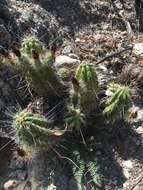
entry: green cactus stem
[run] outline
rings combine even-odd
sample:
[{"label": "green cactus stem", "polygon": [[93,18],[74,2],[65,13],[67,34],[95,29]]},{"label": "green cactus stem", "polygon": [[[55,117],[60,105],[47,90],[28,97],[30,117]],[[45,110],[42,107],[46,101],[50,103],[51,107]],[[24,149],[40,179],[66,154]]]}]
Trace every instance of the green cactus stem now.
[{"label": "green cactus stem", "polygon": [[71,92],[71,100],[73,107],[75,107],[79,104],[80,92],[80,85],[77,79],[73,76],[72,75],[71,81],[72,85]]},{"label": "green cactus stem", "polygon": [[68,124],[69,129],[73,129],[71,130],[75,129],[75,131],[80,131],[81,127],[85,122],[84,118],[85,116],[81,111],[80,109],[71,107],[70,109],[69,107],[68,113],[66,115],[66,121]]},{"label": "green cactus stem", "polygon": [[28,37],[25,39],[24,40],[22,44],[22,52],[28,54],[30,56],[32,56],[32,51],[35,50],[39,53],[37,54],[45,54],[46,52],[46,50],[43,45],[39,40],[34,37]]},{"label": "green cactus stem", "polygon": [[79,66],[77,69],[76,74],[76,79],[79,80],[80,87],[80,91],[79,102],[80,106],[84,113],[88,114],[93,111],[96,110],[96,94],[98,91],[98,80],[95,69],[93,64],[89,63],[86,63],[84,60]]},{"label": "green cactus stem", "polygon": [[79,102],[80,96],[79,92],[77,91],[72,87],[71,92],[71,99],[73,107],[76,107],[77,106]]},{"label": "green cactus stem", "polygon": [[106,115],[111,117],[112,116],[116,117],[121,118],[127,113],[129,108],[130,108],[132,104],[131,95],[131,91],[129,87],[118,85],[120,84],[115,84],[111,83],[110,85],[109,83],[108,89],[112,92],[113,92],[112,96],[107,99],[109,100],[107,100],[105,108],[103,113],[106,114]]},{"label": "green cactus stem", "polygon": [[54,68],[55,58],[55,51],[54,47],[50,48],[50,53],[46,52],[45,49],[40,42],[36,39],[32,37],[25,40],[22,45],[22,51],[25,53],[17,54],[18,53],[14,50],[16,49],[12,49],[13,52],[17,58],[17,61],[15,57],[15,61],[16,65],[21,66],[23,66],[22,67],[25,77],[30,84],[37,93],[41,96],[45,96],[51,100],[55,100],[56,98],[63,97],[63,96],[65,92],[65,85],[56,72],[56,69]]},{"label": "green cactus stem", "polygon": [[[65,86],[56,73],[54,69],[51,65],[52,65],[52,58],[50,57],[48,57],[43,59],[34,61],[35,60],[32,60],[29,68],[25,67],[24,73],[27,80],[35,90],[37,93],[43,96],[48,96],[50,100],[51,99],[55,97],[61,97],[64,93]],[[28,62],[30,63],[30,59]]]},{"label": "green cactus stem", "polygon": [[49,148],[57,142],[56,132],[50,129],[52,127],[53,123],[52,121],[47,121],[45,117],[39,114],[35,114],[31,112],[30,113],[27,109],[17,114],[16,113],[13,123],[13,125],[19,138],[20,142],[29,147],[34,146],[36,147]]},{"label": "green cactus stem", "polygon": [[114,93],[119,89],[122,87],[118,84],[113,83],[109,83],[108,86],[108,90],[109,90],[113,93]]},{"label": "green cactus stem", "polygon": [[65,81],[68,81],[70,77],[70,73],[68,69],[64,68],[60,68],[62,69],[59,69],[58,73],[61,78]]},{"label": "green cactus stem", "polygon": [[79,99],[80,107],[82,108],[83,112],[87,114],[91,113],[91,112],[96,110],[97,105],[96,98],[96,92],[92,90],[88,90],[88,89],[84,87],[84,89],[83,87],[80,93]]},{"label": "green cactus stem", "polygon": [[98,80],[96,72],[93,64],[85,62],[84,60],[79,66],[77,69],[76,74],[76,78],[80,81],[82,81],[88,90],[95,90],[97,93],[98,89]]}]

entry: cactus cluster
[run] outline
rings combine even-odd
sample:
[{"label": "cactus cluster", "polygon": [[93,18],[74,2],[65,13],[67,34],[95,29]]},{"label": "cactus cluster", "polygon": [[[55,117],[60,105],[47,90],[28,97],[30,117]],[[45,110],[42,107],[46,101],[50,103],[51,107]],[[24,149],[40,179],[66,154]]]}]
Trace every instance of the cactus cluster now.
[{"label": "cactus cluster", "polygon": [[[56,120],[54,117],[53,121],[47,119],[44,115],[47,109],[43,109],[43,114],[40,113],[42,109],[38,109],[36,113],[31,103],[27,108],[20,112],[16,113],[13,119],[13,126],[19,139],[20,143],[31,149],[37,148],[49,150],[52,150],[59,155],[52,146],[58,147],[56,143],[61,143],[63,137],[67,146],[59,146],[66,148],[63,150],[68,150],[68,141],[70,144],[70,148],[72,148],[70,138],[73,140],[72,145],[77,147],[72,150],[72,155],[71,157],[75,163],[73,167],[73,174],[77,182],[78,188],[82,190],[82,180],[86,175],[89,172],[95,184],[101,186],[98,173],[98,169],[95,158],[93,155],[93,151],[87,148],[84,137],[82,131],[82,126],[87,127],[88,122],[89,120],[93,121],[90,114],[97,114],[97,102],[96,100],[99,89],[98,79],[94,65],[94,64],[83,61],[77,68],[71,78],[71,83],[69,83],[71,72],[66,68],[62,68],[57,71],[55,67],[55,48],[51,47],[49,53],[45,48],[41,42],[33,37],[29,37],[23,41],[21,51],[14,46],[12,48],[12,53],[10,54],[2,48],[0,48],[0,53],[4,59],[7,59],[11,65],[22,69],[24,76],[36,93],[45,98],[41,98],[47,107],[53,106],[49,112],[52,119],[56,111]],[[105,119],[104,115],[110,116],[111,118],[116,117],[121,118],[126,114],[132,103],[131,96],[131,91],[129,87],[118,85],[120,84],[109,83],[108,88],[112,94],[107,100],[101,119]],[[55,106],[59,99],[66,104],[66,109],[58,109],[54,111]],[[83,141],[82,146],[79,146],[80,140],[78,144],[77,142],[80,133]],[[66,126],[64,130],[55,130],[55,126]],[[62,158],[67,158],[69,157],[59,156]],[[45,101],[47,98],[49,105]],[[64,96],[66,91],[67,97]],[[70,132],[66,137],[69,130]],[[88,172],[85,172],[87,168]],[[86,140],[87,142],[88,134]]]},{"label": "cactus cluster", "polygon": [[[21,50],[18,50],[14,45],[12,48],[12,52],[14,56],[9,55],[7,51],[0,49],[0,53],[12,63],[12,66],[15,65],[18,67],[22,68],[24,74],[26,79],[33,88],[40,96],[45,97],[52,103],[59,98],[64,98],[65,92],[70,92],[65,95],[71,95],[66,99],[68,99],[66,119],[65,118],[68,127],[73,130],[80,131],[81,126],[85,123],[85,118],[89,116],[90,113],[95,113],[97,107],[97,103],[96,99],[99,88],[98,79],[94,65],[94,64],[83,61],[77,68],[75,72],[75,77],[73,74],[71,78],[72,87],[69,88],[70,85],[65,85],[65,81],[69,81],[70,75],[70,70],[63,68],[57,71],[55,67],[55,48],[53,45],[48,52],[43,44],[37,39],[33,37],[29,37],[23,41]],[[14,126],[20,139],[30,144],[36,143],[37,146],[43,141],[49,144],[49,141],[47,142],[48,138],[56,135],[46,128],[53,124],[48,122],[43,116],[29,112],[24,111],[15,115]],[[121,86],[118,84],[109,84],[108,88],[113,94],[108,100],[105,106],[104,113],[109,116],[116,115],[122,117],[128,110],[131,105],[131,90],[127,87]]]},{"label": "cactus cluster", "polygon": [[124,116],[127,112],[131,106],[132,104],[131,95],[131,91],[129,87],[124,86],[117,84],[111,83],[108,85],[108,89],[113,93],[108,99],[105,106],[104,113],[105,114],[108,116],[116,116],[120,118]]}]

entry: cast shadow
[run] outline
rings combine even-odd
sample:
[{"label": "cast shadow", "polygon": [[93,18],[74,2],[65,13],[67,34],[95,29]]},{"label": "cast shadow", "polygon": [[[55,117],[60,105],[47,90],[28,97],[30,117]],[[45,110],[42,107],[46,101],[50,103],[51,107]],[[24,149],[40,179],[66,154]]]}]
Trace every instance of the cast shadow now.
[{"label": "cast shadow", "polygon": [[[120,162],[120,158],[123,160],[135,160],[142,164],[143,160],[142,141],[142,139],[141,135],[136,132],[135,129],[133,129],[131,125],[124,121],[120,121],[119,123],[115,123],[112,127],[113,127],[111,131],[111,124],[108,125],[110,126],[105,126],[104,130],[96,130],[96,137],[95,150],[96,152],[100,152],[100,155],[97,155],[99,163],[101,170],[101,175],[103,176],[102,183],[102,188],[98,188],[96,189],[103,190],[104,190],[110,187],[111,190],[115,189],[115,187],[123,188],[123,185],[126,181],[127,180],[124,174],[122,166]],[[138,144],[136,143],[139,142]]]}]

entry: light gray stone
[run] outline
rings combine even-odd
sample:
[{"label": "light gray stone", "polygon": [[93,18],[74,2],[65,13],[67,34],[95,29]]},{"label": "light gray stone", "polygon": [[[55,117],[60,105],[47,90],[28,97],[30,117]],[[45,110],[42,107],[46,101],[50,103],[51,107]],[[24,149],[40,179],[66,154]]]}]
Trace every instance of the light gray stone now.
[{"label": "light gray stone", "polygon": [[143,127],[141,126],[137,128],[136,131],[138,134],[143,134]]},{"label": "light gray stone", "polygon": [[50,184],[47,189],[48,190],[56,190],[56,186],[54,184]]},{"label": "light gray stone", "polygon": [[72,52],[72,48],[69,44],[68,46],[65,46],[62,52],[64,55],[67,55]]},{"label": "light gray stone", "polygon": [[72,53],[68,54],[69,57],[75,59],[80,60],[78,56],[76,54]]},{"label": "light gray stone", "polygon": [[123,162],[123,166],[127,168],[133,168],[133,162],[130,160],[125,161]]},{"label": "light gray stone", "polygon": [[80,61],[76,59],[70,58],[69,56],[63,55],[59,55],[61,56],[56,57],[55,65],[57,68],[61,68],[65,67],[68,68],[72,68],[78,65],[79,63],[80,65]]},{"label": "light gray stone", "polygon": [[123,168],[123,172],[124,176],[128,179],[130,178],[130,174],[127,168]]},{"label": "light gray stone", "polygon": [[143,43],[136,43],[135,45],[134,43],[133,52],[134,54],[138,56],[143,56]]}]

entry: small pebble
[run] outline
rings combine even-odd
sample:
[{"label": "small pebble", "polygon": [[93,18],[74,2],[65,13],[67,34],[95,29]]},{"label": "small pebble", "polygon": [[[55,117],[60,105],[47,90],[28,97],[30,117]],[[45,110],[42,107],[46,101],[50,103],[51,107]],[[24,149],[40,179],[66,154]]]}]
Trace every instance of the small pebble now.
[{"label": "small pebble", "polygon": [[108,73],[108,69],[104,66],[103,65],[99,65],[99,68],[103,71]]},{"label": "small pebble", "polygon": [[133,164],[132,161],[128,160],[123,162],[123,166],[127,168],[133,168]]},{"label": "small pebble", "polygon": [[77,39],[76,37],[75,42],[80,42],[81,41],[78,37]]},{"label": "small pebble", "polygon": [[127,183],[130,183],[126,181],[123,185],[124,188],[127,188],[129,184]]},{"label": "small pebble", "polygon": [[142,128],[141,126],[137,128],[136,131],[138,134],[143,134],[143,126]]},{"label": "small pebble", "polygon": [[108,73],[113,74],[114,73],[113,70],[109,70],[111,71]]},{"label": "small pebble", "polygon": [[143,43],[136,43],[135,45],[134,43],[133,52],[134,54],[139,56],[140,54],[140,56],[143,55]]},{"label": "small pebble", "polygon": [[137,116],[138,121],[143,121],[143,110],[142,109],[138,111],[138,118]]},{"label": "small pebble", "polygon": [[65,32],[70,33],[71,32],[71,28],[69,26],[65,26],[63,29]]},{"label": "small pebble", "polygon": [[71,52],[68,56],[71,58],[79,60],[79,58],[76,54],[72,53]]},{"label": "small pebble", "polygon": [[65,46],[62,52],[64,55],[67,55],[72,52],[72,48],[69,44],[68,46]]},{"label": "small pebble", "polygon": [[123,8],[122,4],[118,2],[119,3],[115,2],[117,9],[121,10]]},{"label": "small pebble", "polygon": [[56,190],[56,186],[52,184],[50,185],[49,185],[47,190]]},{"label": "small pebble", "polygon": [[57,68],[66,67],[70,68],[78,65],[80,62],[79,60],[70,58],[70,57],[65,55],[61,55],[56,57],[55,65]]},{"label": "small pebble", "polygon": [[112,93],[108,88],[105,93],[107,96],[112,96],[113,95],[113,91]]}]

